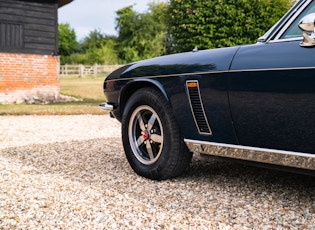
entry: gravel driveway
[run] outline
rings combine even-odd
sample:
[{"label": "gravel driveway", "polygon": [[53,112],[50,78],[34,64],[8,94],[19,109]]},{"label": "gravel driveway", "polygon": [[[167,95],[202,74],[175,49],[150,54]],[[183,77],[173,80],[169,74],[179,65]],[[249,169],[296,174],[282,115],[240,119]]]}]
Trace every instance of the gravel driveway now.
[{"label": "gravel driveway", "polygon": [[194,157],[191,165],[181,178],[159,182],[147,180],[134,174],[125,159],[120,139],[120,124],[107,116],[78,115],[78,116],[0,116],[0,229],[302,229],[315,229],[315,178],[306,176],[257,168],[210,158]]}]

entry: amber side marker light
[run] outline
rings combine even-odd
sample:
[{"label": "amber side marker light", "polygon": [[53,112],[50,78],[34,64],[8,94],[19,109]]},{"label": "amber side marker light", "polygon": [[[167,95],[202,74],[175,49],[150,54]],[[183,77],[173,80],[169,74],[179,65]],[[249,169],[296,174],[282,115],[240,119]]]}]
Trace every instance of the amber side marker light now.
[{"label": "amber side marker light", "polygon": [[197,83],[198,82],[187,82],[187,87],[190,88],[196,88],[198,86]]}]

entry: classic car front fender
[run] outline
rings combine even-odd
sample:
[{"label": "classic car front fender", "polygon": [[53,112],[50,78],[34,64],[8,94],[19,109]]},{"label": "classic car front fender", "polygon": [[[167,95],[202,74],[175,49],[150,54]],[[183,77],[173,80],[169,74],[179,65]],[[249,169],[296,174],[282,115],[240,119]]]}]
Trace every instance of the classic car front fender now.
[{"label": "classic car front fender", "polygon": [[118,100],[119,102],[119,116],[121,119],[124,109],[124,108],[128,100],[133,93],[142,88],[149,87],[153,87],[159,90],[164,96],[167,101],[169,101],[169,98],[164,88],[160,82],[154,79],[144,78],[136,78],[138,79],[133,79],[129,81],[121,88],[120,92],[120,96]]}]

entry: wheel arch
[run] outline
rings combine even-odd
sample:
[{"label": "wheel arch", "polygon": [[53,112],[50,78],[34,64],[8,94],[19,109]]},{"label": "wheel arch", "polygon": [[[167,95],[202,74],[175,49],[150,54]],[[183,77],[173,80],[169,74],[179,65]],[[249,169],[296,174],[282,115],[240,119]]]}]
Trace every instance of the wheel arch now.
[{"label": "wheel arch", "polygon": [[126,104],[131,95],[141,88],[150,87],[154,88],[160,91],[168,102],[170,101],[168,96],[164,88],[161,83],[155,80],[151,79],[136,79],[130,82],[122,88],[120,95],[119,101],[120,115],[121,118]]}]

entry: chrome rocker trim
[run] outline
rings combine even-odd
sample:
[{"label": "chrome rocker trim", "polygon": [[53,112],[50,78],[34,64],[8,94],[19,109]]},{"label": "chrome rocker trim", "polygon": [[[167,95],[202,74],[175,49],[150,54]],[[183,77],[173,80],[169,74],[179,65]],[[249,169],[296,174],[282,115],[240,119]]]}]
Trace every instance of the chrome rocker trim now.
[{"label": "chrome rocker trim", "polygon": [[261,163],[265,163],[296,168],[303,169],[311,170],[315,170],[315,154],[293,152],[267,149],[235,145],[218,143],[200,141],[185,139],[185,143],[190,151],[202,154],[224,157],[257,162]]},{"label": "chrome rocker trim", "polygon": [[106,103],[106,102],[102,103],[98,106],[104,111],[110,112],[113,111],[114,107],[114,105]]}]

